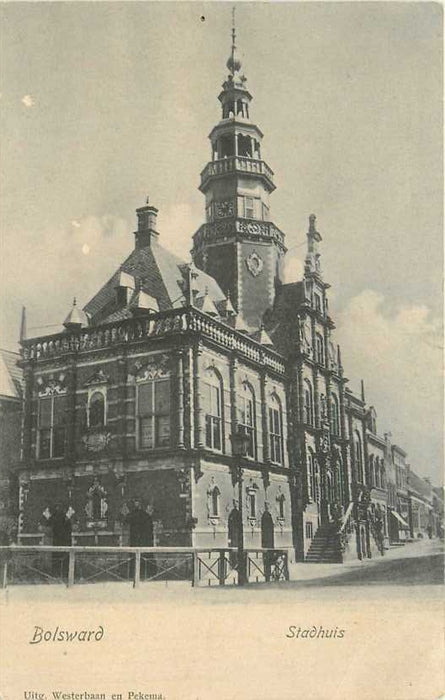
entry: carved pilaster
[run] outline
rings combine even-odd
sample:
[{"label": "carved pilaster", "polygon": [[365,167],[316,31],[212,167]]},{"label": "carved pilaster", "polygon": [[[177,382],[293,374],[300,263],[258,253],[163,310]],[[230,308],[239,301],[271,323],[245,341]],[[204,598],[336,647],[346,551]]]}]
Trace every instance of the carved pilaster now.
[{"label": "carved pilaster", "polygon": [[74,462],[75,458],[76,423],[76,401],[77,379],[77,362],[75,357],[71,358],[67,380],[67,420],[67,435],[66,458],[67,463]]},{"label": "carved pilaster", "polygon": [[127,394],[128,361],[126,351],[124,348],[122,356],[118,358],[117,365],[118,363],[118,387],[117,398],[118,402],[117,406],[118,418],[116,422],[119,450],[124,458],[127,452],[126,430]]},{"label": "carved pilaster", "polygon": [[32,439],[33,417],[33,412],[34,408],[33,403],[34,367],[33,364],[28,364],[24,371],[25,388],[24,393],[24,408],[23,431],[23,460],[28,466],[32,457]]},{"label": "carved pilaster", "polygon": [[269,436],[268,429],[268,412],[266,392],[266,373],[263,371],[261,371],[260,376],[261,398],[262,425],[263,439],[263,462],[270,462]]},{"label": "carved pilaster", "polygon": [[201,377],[200,367],[201,365],[202,345],[198,344],[193,347],[193,370],[194,402],[194,422],[195,446],[199,449],[204,446],[204,419],[202,406]]},{"label": "carved pilaster", "polygon": [[238,416],[237,407],[236,377],[238,362],[236,358],[233,354],[230,359],[230,365],[229,369],[230,373],[230,395],[231,417],[231,432],[233,436],[237,429]]},{"label": "carved pilaster", "polygon": [[177,356],[177,393],[177,445],[180,449],[184,447],[184,362],[183,353],[181,350]]}]

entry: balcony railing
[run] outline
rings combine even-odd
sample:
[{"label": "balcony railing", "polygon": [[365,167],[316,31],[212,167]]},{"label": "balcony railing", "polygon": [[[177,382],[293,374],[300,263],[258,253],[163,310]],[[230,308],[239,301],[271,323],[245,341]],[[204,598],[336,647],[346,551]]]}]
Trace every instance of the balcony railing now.
[{"label": "balcony railing", "polygon": [[266,367],[279,374],[285,374],[285,364],[283,359],[274,351],[264,347],[252,339],[192,307],[184,307],[145,316],[83,329],[77,332],[68,332],[22,341],[23,360],[45,360],[71,353],[87,352],[115,346],[120,344],[136,342],[159,337],[188,333],[201,335],[223,347],[236,352],[248,359]]},{"label": "balcony railing", "polygon": [[239,156],[231,156],[229,157],[209,162],[201,174],[201,186],[206,182],[209,177],[214,176],[221,176],[235,172],[239,172],[257,175],[262,175],[268,179],[274,189],[273,181],[274,173],[264,160],[258,160],[254,158]]}]

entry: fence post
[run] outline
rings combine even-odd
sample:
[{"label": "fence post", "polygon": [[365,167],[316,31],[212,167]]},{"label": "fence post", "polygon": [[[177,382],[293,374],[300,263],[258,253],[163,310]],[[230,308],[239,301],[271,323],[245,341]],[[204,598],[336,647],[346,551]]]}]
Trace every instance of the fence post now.
[{"label": "fence post", "polygon": [[199,584],[199,558],[198,553],[197,551],[193,551],[193,561],[192,582],[192,586],[196,588]]},{"label": "fence post", "polygon": [[2,572],[1,576],[0,587],[3,589],[7,587],[8,564],[8,562],[5,555],[4,559],[2,556],[3,561],[2,562]]},{"label": "fence post", "polygon": [[285,580],[288,581],[289,581],[290,577],[289,575],[288,556],[288,550],[285,550],[284,556],[285,558],[284,566],[284,570]]},{"label": "fence post", "polygon": [[218,569],[218,573],[219,585],[225,585],[225,566],[226,562],[225,555],[225,550],[221,550],[219,554]]},{"label": "fence post", "polygon": [[141,552],[138,549],[135,553],[134,579],[133,586],[135,588],[139,587],[140,579]]},{"label": "fence post", "polygon": [[69,552],[68,575],[68,581],[67,586],[70,587],[74,585],[75,563],[75,550],[71,548],[70,548]]}]

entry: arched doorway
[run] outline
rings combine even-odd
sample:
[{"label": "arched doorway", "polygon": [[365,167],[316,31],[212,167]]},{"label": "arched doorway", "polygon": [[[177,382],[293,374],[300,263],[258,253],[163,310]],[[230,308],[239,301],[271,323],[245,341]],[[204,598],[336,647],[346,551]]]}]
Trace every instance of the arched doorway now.
[{"label": "arched doorway", "polygon": [[261,534],[262,548],[274,548],[274,525],[272,517],[269,511],[264,511],[261,521]]}]

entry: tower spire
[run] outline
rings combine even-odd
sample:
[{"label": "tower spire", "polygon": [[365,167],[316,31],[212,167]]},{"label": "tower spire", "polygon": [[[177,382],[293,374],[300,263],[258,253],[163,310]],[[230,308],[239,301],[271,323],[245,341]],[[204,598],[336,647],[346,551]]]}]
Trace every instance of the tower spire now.
[{"label": "tower spire", "polygon": [[232,77],[233,77],[235,73],[238,73],[241,67],[241,62],[237,55],[236,38],[236,17],[235,15],[236,9],[234,5],[232,8],[232,28],[231,32],[232,36],[231,54],[227,62],[227,67],[229,70]]}]

